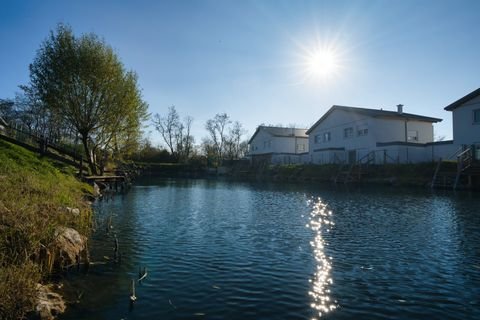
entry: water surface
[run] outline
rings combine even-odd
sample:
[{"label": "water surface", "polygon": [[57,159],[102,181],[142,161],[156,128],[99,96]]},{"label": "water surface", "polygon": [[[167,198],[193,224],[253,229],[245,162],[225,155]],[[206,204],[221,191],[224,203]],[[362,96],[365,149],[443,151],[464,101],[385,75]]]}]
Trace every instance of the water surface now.
[{"label": "water surface", "polygon": [[[480,202],[477,194],[388,189],[361,189],[349,190],[318,186],[253,184],[203,180],[147,180],[139,182],[125,195],[96,203],[97,230],[91,242],[92,260],[100,263],[91,267],[87,275],[69,273],[71,282],[66,291],[74,292],[80,302],[73,305],[62,319],[363,319],[423,319],[427,318],[460,319],[475,319],[480,311]],[[149,277],[136,286],[137,300],[132,309],[129,303],[131,280],[138,278],[138,270],[146,265]],[[118,238],[121,262],[113,262],[114,236]]]}]

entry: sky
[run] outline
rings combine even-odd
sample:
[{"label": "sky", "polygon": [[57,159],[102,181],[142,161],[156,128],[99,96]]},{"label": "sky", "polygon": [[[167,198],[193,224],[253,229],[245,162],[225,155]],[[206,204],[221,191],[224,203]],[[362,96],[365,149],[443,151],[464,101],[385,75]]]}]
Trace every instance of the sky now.
[{"label": "sky", "polygon": [[[144,100],[148,103],[150,114],[166,114],[168,107],[174,105],[181,116],[194,117],[193,132],[198,143],[206,135],[205,122],[216,114],[225,112],[234,120],[240,121],[250,136],[259,124],[286,125],[309,128],[334,104],[396,111],[396,104],[404,104],[404,112],[444,119],[434,126],[435,137],[452,138],[451,114],[442,108],[480,87],[480,23],[478,19],[480,1],[442,0],[321,1],[241,0],[104,1],[0,0],[0,98],[13,98],[21,85],[29,82],[28,68],[42,42],[59,23],[69,24],[77,35],[92,32],[105,39],[114,49],[127,69],[137,72]],[[315,73],[311,61],[319,52],[328,53],[333,71],[327,74]],[[146,135],[156,144],[162,141],[152,126],[145,128]]]}]

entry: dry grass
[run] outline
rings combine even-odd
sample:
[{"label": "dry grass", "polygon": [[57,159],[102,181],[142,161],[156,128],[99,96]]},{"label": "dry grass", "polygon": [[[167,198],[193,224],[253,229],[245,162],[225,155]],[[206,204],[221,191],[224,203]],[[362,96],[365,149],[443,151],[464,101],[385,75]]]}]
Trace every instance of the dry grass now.
[{"label": "dry grass", "polygon": [[[48,254],[54,235],[54,231],[57,226],[64,226],[73,227],[83,234],[88,234],[91,226],[91,210],[83,199],[84,193],[91,193],[91,187],[78,181],[68,172],[72,172],[72,168],[62,166],[41,158],[31,152],[0,140],[0,298],[0,319],[12,319],[21,318],[32,306],[32,293],[37,282],[51,271],[52,261]],[[66,207],[80,208],[80,215],[74,215],[66,210]]]}]

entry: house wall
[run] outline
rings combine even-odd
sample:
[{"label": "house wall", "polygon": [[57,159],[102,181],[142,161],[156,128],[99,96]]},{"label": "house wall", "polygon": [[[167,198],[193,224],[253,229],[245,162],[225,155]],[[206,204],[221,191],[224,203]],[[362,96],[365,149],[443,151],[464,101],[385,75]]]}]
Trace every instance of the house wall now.
[{"label": "house wall", "polygon": [[[375,118],[372,128],[372,135],[376,142],[385,142],[400,141],[405,142],[407,137],[408,142],[415,143],[428,143],[433,141],[433,126],[431,123],[411,120],[407,121],[384,118]],[[416,132],[417,140],[408,138],[410,132]]]},{"label": "house wall", "polygon": [[432,143],[427,145],[426,150],[427,154],[429,154],[431,159],[436,162],[440,160],[440,159],[445,160],[456,160],[456,155],[461,146],[454,143],[453,139],[448,141],[443,141]]},{"label": "house wall", "polygon": [[273,154],[271,158],[271,163],[274,164],[278,165],[293,164],[299,164],[306,163],[305,158],[306,155],[309,155],[307,154]]},{"label": "house wall", "polygon": [[460,145],[464,144],[469,145],[477,143],[480,143],[480,122],[474,123],[473,115],[474,111],[480,109],[480,95],[457,108],[452,111],[453,123],[453,137],[456,144]]},{"label": "house wall", "polygon": [[[322,152],[318,149],[341,148],[345,148],[345,150],[374,147],[375,143],[370,133],[372,121],[372,118],[340,110],[335,110],[319,125],[309,134],[309,143],[310,153],[315,153]],[[353,137],[344,137],[344,130],[347,128],[353,128]],[[356,130],[365,127],[369,130],[367,135],[359,136]],[[329,141],[324,141],[323,134],[330,132],[331,140]],[[319,140],[315,141],[316,136],[320,136]]]},{"label": "house wall", "polygon": [[413,163],[428,162],[432,161],[431,153],[428,153],[425,145],[419,144],[418,146],[410,145],[394,145],[382,147],[382,151],[386,152],[385,163]]},{"label": "house wall", "polygon": [[[250,144],[250,148],[249,155],[256,155],[270,153],[283,153],[290,154],[303,153],[308,152],[308,137],[280,137],[274,136],[267,132],[260,130]],[[303,144],[303,148],[301,147]]]},{"label": "house wall", "polygon": [[[418,121],[405,121],[396,119],[386,118],[374,118],[340,110],[335,110],[319,125],[309,134],[310,154],[311,163],[319,164],[330,163],[349,160],[350,156],[358,160],[365,159],[371,151],[382,151],[377,155],[375,153],[375,161],[377,157],[383,162],[387,157],[382,153],[384,149],[391,158],[399,159],[403,162],[415,162],[428,161],[426,155],[420,155],[420,150],[424,150],[424,146],[413,147],[411,152],[410,148],[403,146],[387,147],[377,148],[377,142],[405,142],[406,132],[408,137],[410,132],[414,132],[416,138],[408,141],[412,143],[424,144],[433,141],[433,126],[431,123]],[[353,132],[352,137],[345,137],[345,128],[352,128]],[[330,131],[331,141],[324,141],[323,136]],[[351,150],[356,150],[353,154],[349,155]],[[366,128],[369,132],[364,132]]]}]

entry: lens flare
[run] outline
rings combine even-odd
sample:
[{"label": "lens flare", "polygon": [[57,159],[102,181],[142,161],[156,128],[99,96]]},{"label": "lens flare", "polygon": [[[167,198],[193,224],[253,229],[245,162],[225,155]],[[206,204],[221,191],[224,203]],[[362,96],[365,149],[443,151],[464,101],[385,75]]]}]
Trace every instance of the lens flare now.
[{"label": "lens flare", "polygon": [[340,65],[339,64],[338,56],[334,50],[330,48],[318,48],[308,53],[309,54],[304,58],[306,59],[305,63],[306,73],[310,78],[325,79],[336,75],[339,70]]},{"label": "lens flare", "polygon": [[308,227],[315,232],[315,236],[311,243],[317,264],[315,273],[313,277],[310,281],[313,284],[309,294],[312,298],[311,306],[318,315],[318,319],[327,313],[337,308],[337,302],[331,299],[330,294],[330,288],[333,283],[330,273],[332,268],[331,257],[326,256],[325,249],[326,243],[323,237],[323,234],[330,231],[334,224],[332,220],[332,211],[328,210],[327,205],[319,198],[315,201],[311,201],[312,209],[309,222]]}]

